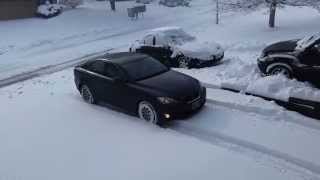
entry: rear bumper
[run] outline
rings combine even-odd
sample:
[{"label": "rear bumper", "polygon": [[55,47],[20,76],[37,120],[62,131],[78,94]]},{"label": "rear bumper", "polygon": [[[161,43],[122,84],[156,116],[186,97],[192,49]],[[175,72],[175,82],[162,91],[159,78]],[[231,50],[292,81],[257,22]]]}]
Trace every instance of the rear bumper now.
[{"label": "rear bumper", "polygon": [[[161,119],[166,121],[167,120],[180,119],[186,118],[191,115],[197,112],[202,108],[206,101],[206,90],[203,86],[200,96],[196,99],[192,101],[188,102],[182,102],[174,104],[165,105],[161,105],[159,108],[159,114]],[[169,114],[169,118],[168,116]]]}]

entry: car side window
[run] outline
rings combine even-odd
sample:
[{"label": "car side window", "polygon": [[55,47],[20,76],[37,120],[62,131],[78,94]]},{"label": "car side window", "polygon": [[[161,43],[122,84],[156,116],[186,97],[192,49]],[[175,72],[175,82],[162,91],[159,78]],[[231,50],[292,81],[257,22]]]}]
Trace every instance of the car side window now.
[{"label": "car side window", "polygon": [[119,70],[112,64],[106,63],[104,73],[104,75],[108,77],[113,79],[113,78],[117,77],[121,77],[121,74]]},{"label": "car side window", "polygon": [[145,46],[146,45],[152,46],[156,44],[156,40],[155,36],[151,35],[149,35],[145,37],[143,43],[144,41]]},{"label": "car side window", "polygon": [[89,69],[87,70],[103,75],[104,73],[105,63],[102,61],[98,60],[93,62],[87,67]]}]

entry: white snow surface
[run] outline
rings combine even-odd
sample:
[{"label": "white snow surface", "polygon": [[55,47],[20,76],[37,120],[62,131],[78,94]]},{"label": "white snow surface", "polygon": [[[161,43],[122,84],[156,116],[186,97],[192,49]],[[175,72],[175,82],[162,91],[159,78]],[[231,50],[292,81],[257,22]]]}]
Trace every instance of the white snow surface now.
[{"label": "white snow surface", "polygon": [[[320,122],[286,110],[271,102],[237,93],[208,89],[207,103],[202,111],[186,120],[173,122],[169,127],[163,129],[146,123],[134,117],[100,106],[95,106],[84,103],[74,85],[72,68],[57,73],[25,81],[0,89],[0,179],[22,179],[26,180],[63,179],[116,179],[120,180],[135,179],[147,180],[208,179],[285,180],[320,179],[319,139],[320,135]],[[60,63],[89,54],[113,48],[117,51],[124,51],[135,38],[145,36],[149,29],[166,26],[179,26],[189,32],[202,42],[219,42],[226,51],[226,56],[221,65],[197,70],[178,69],[182,72],[191,75],[202,81],[213,85],[238,88],[243,91],[252,92],[285,100],[290,96],[295,96],[315,100],[320,100],[320,92],[309,84],[286,79],[280,76],[268,77],[261,77],[256,65],[256,60],[263,48],[268,44],[282,40],[302,38],[307,34],[315,34],[320,29],[318,12],[308,8],[291,7],[279,9],[277,19],[279,26],[273,30],[266,28],[267,8],[245,14],[240,12],[223,14],[220,25],[213,24],[215,2],[209,0],[191,1],[191,8],[180,7],[169,8],[153,3],[148,6],[144,17],[132,22],[127,16],[126,8],[133,6],[134,2],[117,2],[117,12],[106,11],[106,2],[89,1],[75,10],[66,11],[61,15],[52,19],[44,20],[35,18],[0,22],[0,78],[2,79],[28,71]]]},{"label": "white snow surface", "polygon": [[[191,70],[180,70],[208,83],[239,88],[244,91],[248,90],[285,100],[290,96],[294,96],[312,100],[320,100],[319,91],[307,83],[303,83],[278,77],[261,77],[256,65],[256,60],[263,48],[273,42],[304,37],[309,34],[317,34],[320,28],[317,22],[319,14],[315,10],[308,8],[286,7],[278,10],[277,19],[278,28],[270,29],[266,27],[267,8],[245,14],[240,12],[222,14],[222,20],[220,25],[214,25],[213,20],[214,2],[207,0],[191,1],[191,8],[182,7],[172,8],[160,6],[155,2],[147,5],[147,11],[144,16],[137,21],[132,21],[127,16],[127,8],[135,5],[133,1],[117,2],[117,12],[107,11],[105,2],[87,1],[78,9],[67,11],[57,17],[47,20],[34,18],[21,20],[0,22],[0,34],[2,38],[0,42],[0,79],[7,78],[21,73],[71,60],[89,54],[103,51],[111,48],[115,48],[120,51],[126,51],[130,44],[139,37],[143,37],[152,28],[179,26],[195,36],[199,42],[219,42],[225,51],[224,63],[218,66],[195,71]],[[201,45],[197,48],[204,50]],[[191,49],[196,47],[190,44]],[[81,17],[81,21],[75,20]],[[284,84],[290,85],[284,88]]]},{"label": "white snow surface", "polygon": [[[159,179],[231,179],[279,179],[283,180],[302,179],[320,179],[315,169],[320,165],[319,160],[316,155],[320,147],[315,142],[320,136],[319,130],[296,124],[290,121],[291,116],[296,118],[303,122],[314,121],[291,112],[287,112],[288,116],[281,116],[273,114],[264,115],[236,110],[208,103],[199,114],[187,120],[176,122],[165,130],[144,122],[137,118],[100,106],[86,104],[81,98],[73,83],[73,73],[71,68],[45,77],[37,78],[0,89],[0,101],[5,108],[0,108],[0,175],[6,179],[24,179],[28,180],[53,179],[149,179],[155,180]],[[220,92],[208,91],[208,98],[217,101],[221,100],[214,98],[225,96],[232,97],[233,101],[238,100],[245,103],[235,95],[225,94]],[[264,106],[274,110],[276,105],[264,103]],[[289,154],[282,159],[276,156],[281,152]],[[252,97],[248,102],[263,101]],[[256,149],[257,143],[266,150]],[[227,140],[231,136],[242,140]],[[295,164],[293,159],[298,159],[300,163]]]}]

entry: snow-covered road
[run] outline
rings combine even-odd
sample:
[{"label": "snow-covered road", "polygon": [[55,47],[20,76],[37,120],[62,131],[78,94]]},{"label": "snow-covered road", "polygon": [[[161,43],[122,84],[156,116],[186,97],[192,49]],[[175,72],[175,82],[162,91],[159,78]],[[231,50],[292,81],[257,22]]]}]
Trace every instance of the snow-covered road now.
[{"label": "snow-covered road", "polygon": [[[187,120],[173,122],[168,128],[164,129],[152,126],[134,117],[102,107],[89,105],[83,102],[74,85],[72,68],[46,76],[32,79],[9,86],[0,89],[0,101],[5,108],[0,108],[0,174],[6,179],[103,179],[107,178],[114,179],[181,179],[271,179],[320,179],[319,167],[320,163],[317,153],[320,147],[316,142],[320,138],[319,122],[285,110],[272,103],[258,98],[245,96],[219,90],[208,90],[208,102],[203,110],[196,115]],[[259,104],[268,111],[255,110],[252,104]],[[309,122],[315,124],[312,128],[305,123],[296,123],[297,119],[302,122]],[[230,104],[234,104],[234,108],[230,108]],[[218,105],[211,102],[221,102]]]}]

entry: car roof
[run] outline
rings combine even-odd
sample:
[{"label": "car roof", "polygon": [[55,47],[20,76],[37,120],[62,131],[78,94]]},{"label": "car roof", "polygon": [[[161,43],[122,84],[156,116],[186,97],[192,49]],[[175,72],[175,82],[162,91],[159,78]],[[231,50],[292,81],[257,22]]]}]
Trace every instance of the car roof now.
[{"label": "car roof", "polygon": [[104,60],[115,64],[120,65],[135,61],[143,59],[150,56],[143,54],[139,53],[127,52],[118,52],[120,53],[116,53],[106,54],[98,58],[97,60]]}]

